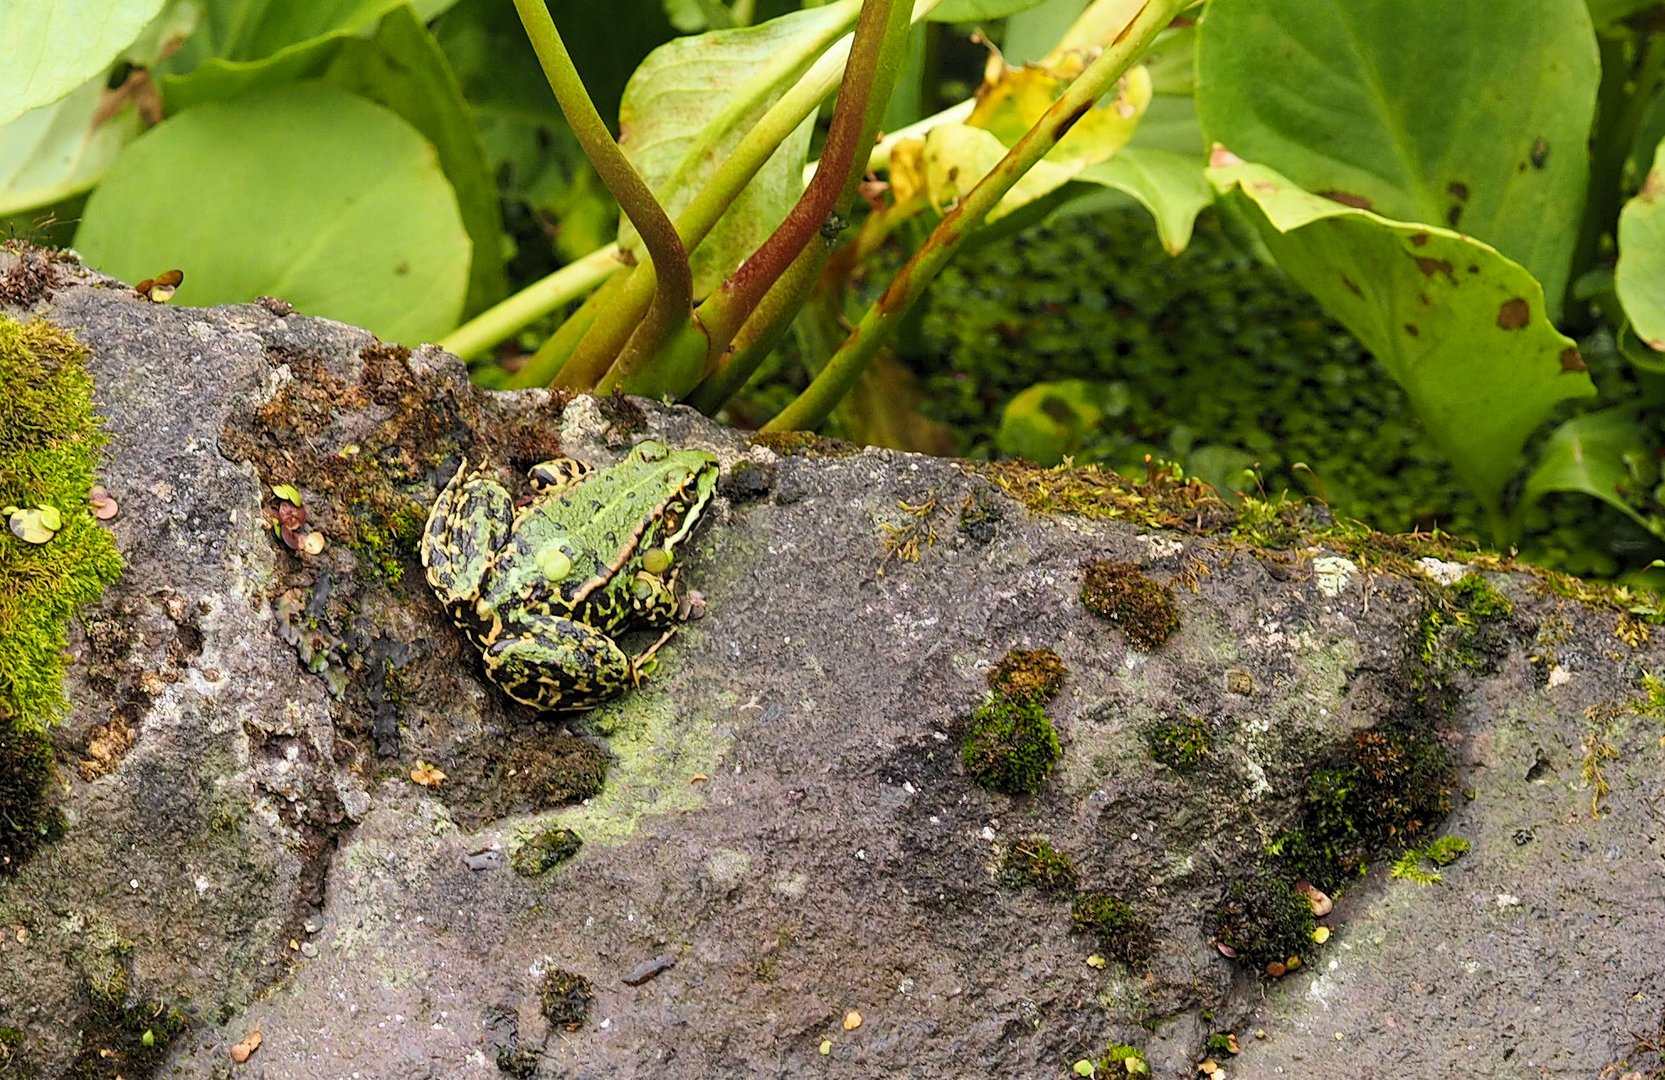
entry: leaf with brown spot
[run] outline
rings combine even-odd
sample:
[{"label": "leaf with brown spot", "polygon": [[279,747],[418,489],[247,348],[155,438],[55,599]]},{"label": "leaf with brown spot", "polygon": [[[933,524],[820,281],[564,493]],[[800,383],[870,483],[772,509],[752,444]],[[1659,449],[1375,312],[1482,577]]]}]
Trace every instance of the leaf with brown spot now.
[{"label": "leaf with brown spot", "polygon": [[1504,302],[1498,310],[1497,323],[1500,328],[1507,330],[1516,330],[1525,327],[1530,321],[1530,306],[1524,298],[1514,297]]},{"label": "leaf with brown spot", "polygon": [[[1541,287],[1524,268],[1477,240],[1429,225],[1394,221],[1306,193],[1270,169],[1253,164],[1209,171],[1216,189],[1253,223],[1277,263],[1366,345],[1407,392],[1426,430],[1481,502],[1500,510],[1501,494],[1520,466],[1520,453],[1528,436],[1566,399],[1595,394],[1588,374],[1563,370],[1562,353],[1575,344],[1559,333],[1547,316]],[[1481,272],[1457,279],[1457,266],[1476,266]],[[1419,247],[1410,238],[1417,233],[1428,237]]]},{"label": "leaf with brown spot", "polygon": [[1329,191],[1317,192],[1320,196],[1350,207],[1368,210],[1373,209],[1372,201],[1364,196],[1340,191]]},{"label": "leaf with brown spot", "polygon": [[1569,346],[1560,353],[1561,368],[1563,372],[1574,373],[1587,371],[1587,367],[1578,348]]},{"label": "leaf with brown spot", "polygon": [[1448,260],[1442,259],[1413,256],[1413,260],[1416,264],[1419,271],[1426,276],[1441,274],[1452,284],[1456,283],[1453,264]]}]

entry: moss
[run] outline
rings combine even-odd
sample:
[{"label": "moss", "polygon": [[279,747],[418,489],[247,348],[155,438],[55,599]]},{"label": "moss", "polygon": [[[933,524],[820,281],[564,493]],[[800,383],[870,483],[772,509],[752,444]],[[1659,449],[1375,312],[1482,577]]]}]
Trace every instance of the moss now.
[{"label": "moss", "polygon": [[1032,887],[1045,892],[1066,892],[1075,889],[1077,876],[1071,859],[1052,845],[1045,836],[1031,836],[1009,849],[1002,860],[1000,872],[1000,882],[1007,887]]},{"label": "moss", "polygon": [[539,985],[540,1010],[552,1026],[575,1030],[582,1025],[588,1015],[594,995],[590,982],[583,976],[563,969],[552,968],[543,975]]},{"label": "moss", "polygon": [[1049,649],[1011,650],[989,672],[987,678],[988,685],[996,694],[1020,700],[1045,701],[1057,696],[1068,670],[1056,652]]},{"label": "moss", "polygon": [[1232,522],[1235,514],[1207,485],[1186,478],[1176,469],[1165,467],[1150,469],[1144,484],[1098,466],[1045,468],[1021,461],[1000,461],[973,466],[983,476],[1039,515],[1064,513],[1106,520],[1125,520],[1149,527],[1194,532],[1212,532]]},{"label": "moss", "polygon": [[43,732],[6,723],[0,717],[0,879],[19,868],[40,844],[55,838],[63,830],[63,821],[52,800],[53,778],[53,760],[49,741]]},{"label": "moss", "polygon": [[0,316],[0,507],[52,507],[58,511],[63,526],[45,543],[32,545],[0,526],[0,876],[15,871],[40,844],[61,832],[62,821],[53,804],[53,758],[44,730],[64,711],[63,681],[67,623],[76,610],[92,602],[120,573],[121,561],[110,533],[89,514],[88,501],[104,436],[91,404],[92,382],[85,368],[85,352],[69,335],[43,322],[22,323]]},{"label": "moss", "polygon": [[188,1027],[188,1018],[178,1009],[131,994],[125,968],[117,964],[107,982],[88,987],[89,1006],[72,1075],[78,1080],[138,1080],[153,1075],[165,1060],[168,1043]]},{"label": "moss", "polygon": [[1093,1063],[1093,1069],[1090,1075],[1096,1078],[1108,1078],[1112,1079],[1124,1077],[1150,1076],[1150,1068],[1142,1051],[1130,1045],[1124,1044],[1110,1044],[1106,1053]]},{"label": "moss", "polygon": [[426,509],[414,501],[385,513],[363,501],[355,508],[355,529],[346,541],[348,546],[359,557],[360,565],[368,568],[389,584],[401,582],[407,566],[417,565],[419,561],[419,546],[426,519]]},{"label": "moss", "polygon": [[1401,720],[1354,732],[1346,752],[1336,761],[1314,770],[1308,777],[1305,793],[1305,810],[1300,826],[1273,845],[1273,852],[1292,873],[1332,892],[1363,871],[1371,859],[1402,851],[1438,824],[1449,810],[1455,772],[1451,752],[1434,729]]},{"label": "moss", "polygon": [[1171,586],[1151,580],[1132,563],[1094,560],[1084,566],[1081,601],[1091,611],[1116,624],[1134,647],[1147,651],[1160,647],[1179,627],[1179,614],[1174,592]]},{"label": "moss", "polygon": [[119,574],[122,564],[111,535],[88,511],[88,500],[104,436],[91,404],[92,382],[85,368],[85,352],[71,336],[43,322],[22,323],[0,316],[0,468],[0,507],[53,507],[60,512],[63,527],[45,544],[30,544],[0,528],[0,722],[42,730],[65,708],[62,685],[67,623],[73,612],[94,600]]},{"label": "moss", "polygon": [[1448,590],[1461,609],[1478,619],[1492,619],[1508,617],[1514,613],[1514,604],[1481,575],[1470,572],[1450,586]]},{"label": "moss", "polygon": [[962,747],[962,759],[968,775],[986,787],[1011,795],[1037,793],[1062,752],[1059,741],[1039,702],[1013,699],[995,695],[969,717],[969,731]]},{"label": "moss", "polygon": [[495,1056],[495,1063],[498,1070],[517,1080],[534,1080],[538,1071],[539,1055],[534,1049],[517,1043],[498,1047]]},{"label": "moss", "polygon": [[531,877],[540,875],[571,858],[582,848],[582,840],[577,833],[569,829],[551,826],[540,830],[515,848],[510,857],[510,865],[514,872],[523,876]]},{"label": "moss", "polygon": [[1099,946],[1108,956],[1132,966],[1142,963],[1148,957],[1151,939],[1150,928],[1137,917],[1127,902],[1113,895],[1097,892],[1082,892],[1074,898],[1071,908],[1071,921],[1076,930],[1095,935]]},{"label": "moss", "polygon": [[611,758],[603,747],[584,739],[559,735],[547,738],[523,740],[509,751],[498,774],[497,785],[507,807],[540,811],[583,800],[600,792],[604,786]]},{"label": "moss", "polygon": [[1209,753],[1212,747],[1212,732],[1207,722],[1198,717],[1187,716],[1182,718],[1161,720],[1147,727],[1144,734],[1147,747],[1153,759],[1181,774],[1192,772]]},{"label": "moss", "polygon": [[783,457],[796,456],[823,458],[844,458],[860,453],[863,448],[855,444],[802,431],[757,431],[749,435],[750,444],[764,447]]},{"label": "moss", "polygon": [[1420,659],[1426,664],[1446,668],[1457,667],[1488,672],[1506,651],[1508,646],[1497,623],[1513,614],[1514,604],[1480,575],[1471,572],[1430,599],[1418,624],[1417,645]]},{"label": "moss", "polygon": [[35,1068],[23,1058],[21,1049],[25,1039],[24,1033],[17,1028],[0,1025],[0,1080],[33,1080],[38,1074]]},{"label": "moss", "polygon": [[[1468,852],[1471,846],[1468,840],[1461,837],[1449,835],[1437,838],[1425,845],[1408,850],[1395,862],[1390,875],[1396,879],[1406,880],[1425,885],[1435,884],[1443,880],[1439,870],[1451,864]],[[1424,862],[1432,864],[1435,869],[1430,870],[1422,866]]]},{"label": "moss", "polygon": [[1215,940],[1258,971],[1271,963],[1283,964],[1311,948],[1315,922],[1309,900],[1283,879],[1266,873],[1232,883],[1213,913],[1212,927]]}]

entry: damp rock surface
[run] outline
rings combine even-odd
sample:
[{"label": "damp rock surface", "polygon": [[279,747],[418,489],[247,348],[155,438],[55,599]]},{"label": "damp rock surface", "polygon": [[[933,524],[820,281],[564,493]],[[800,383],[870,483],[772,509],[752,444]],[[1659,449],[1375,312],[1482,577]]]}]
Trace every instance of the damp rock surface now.
[{"label": "damp rock surface", "polygon": [[[150,1025],[167,1040],[154,1075],[193,1077],[1063,1076],[1116,1045],[1138,1048],[1156,1077],[1190,1076],[1211,1057],[1233,1077],[1594,1075],[1648,1069],[1665,1007],[1665,725],[1649,674],[1665,669],[1656,634],[1612,605],[1561,596],[1538,575],[1494,565],[1463,589],[1408,571],[1407,545],[1340,537],[1315,518],[1272,547],[1251,546],[1218,505],[1127,522],[1031,509],[997,473],[953,461],[789,439],[755,444],[690,412],[631,400],[478,392],[456,359],[266,303],[196,311],[153,304],[89,270],[32,256],[1,313],[51,319],[85,343],[111,440],[102,482],[122,508],[110,524],[129,569],[72,633],[71,715],[52,732],[69,829],[0,885],[0,1077],[64,1075]],[[497,692],[424,584],[415,543],[427,505],[466,455],[522,494],[528,466],[564,453],[605,465],[647,436],[717,454],[725,481],[679,566],[706,606],[667,646],[641,688],[586,714],[538,717]],[[1034,794],[1006,795],[967,775],[969,718],[990,707],[1043,716],[1051,731]],[[993,672],[1013,650],[1048,650],[1066,672],[1050,693],[1006,700]],[[1084,572],[1096,562],[1163,603],[1115,605],[1112,619],[1083,604]],[[1272,924],[1301,880],[1336,900],[1318,944],[1303,917]],[[570,853],[535,875],[514,872],[514,852],[556,828],[570,832]],[[550,1017],[541,996],[552,972],[586,990],[585,1006]],[[1469,852],[1442,866],[1414,854],[1441,835],[1467,839]],[[1044,889],[1019,872],[1040,851],[1072,871]],[[1071,909],[1114,912],[1112,933]],[[1154,605],[1159,628],[1126,623]]]}]

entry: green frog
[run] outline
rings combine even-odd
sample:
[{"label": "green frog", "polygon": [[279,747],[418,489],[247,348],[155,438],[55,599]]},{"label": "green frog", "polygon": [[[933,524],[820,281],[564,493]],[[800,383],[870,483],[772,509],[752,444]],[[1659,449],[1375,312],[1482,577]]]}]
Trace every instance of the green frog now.
[{"label": "green frog", "polygon": [[[658,441],[644,440],[617,464],[596,470],[572,457],[543,462],[528,472],[534,498],[517,511],[506,488],[464,461],[429,511],[420,551],[428,582],[456,625],[481,649],[487,675],[513,699],[540,710],[588,710],[638,684],[650,659],[694,608],[694,599],[680,590],[676,554],[699,521],[715,489],[719,467],[714,455],[698,450],[671,450]],[[629,656],[614,639],[625,632],[666,627],[658,641],[637,656]]]}]

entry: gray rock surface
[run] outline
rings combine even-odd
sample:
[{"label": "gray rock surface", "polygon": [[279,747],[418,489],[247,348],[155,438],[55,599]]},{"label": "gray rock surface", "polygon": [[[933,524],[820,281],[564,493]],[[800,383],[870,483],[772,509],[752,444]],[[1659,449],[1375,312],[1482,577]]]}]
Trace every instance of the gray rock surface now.
[{"label": "gray rock surface", "polygon": [[[1219,954],[1211,912],[1300,818],[1313,770],[1430,697],[1415,656],[1432,583],[1325,562],[1328,551],[1256,552],[1228,538],[1030,511],[963,464],[888,452],[783,456],[681,409],[473,390],[459,362],[435,349],[391,350],[363,331],[289,313],[280,302],[200,311],[158,306],[75,266],[54,265],[10,313],[51,318],[86,342],[112,441],[104,482],[123,509],[112,523],[129,570],[75,633],[71,717],[55,731],[70,831],[0,886],[0,1025],[23,1033],[0,1076],[63,1076],[95,1049],[88,990],[123,972],[130,1006],[174,1005],[192,1022],[169,1046],[160,1076],[447,1078],[652,1076],[1061,1077],[1114,1042],[1142,1048],[1156,1077],[1192,1076],[1211,1034],[1235,1032],[1242,1054],[1212,1053],[1234,1076],[1614,1076],[1663,1064],[1638,1044],[1659,1031],[1665,1002],[1665,721],[1636,714],[1641,675],[1664,668],[1657,643],[1625,644],[1615,611],[1549,594],[1523,572],[1490,578],[1517,605],[1473,668],[1452,669],[1442,734],[1459,767],[1443,832],[1474,845],[1434,886],[1391,879],[1381,863],[1346,887],[1302,969],[1272,980]],[[645,687],[588,715],[536,717],[496,692],[424,586],[407,543],[382,536],[423,508],[463,454],[515,471],[558,452],[609,462],[644,434],[718,453],[727,479],[684,567],[709,609],[674,639]],[[985,698],[987,669],[1013,647],[1056,649],[1070,673],[1049,709],[1064,752],[1039,795],[1010,798],[973,784],[960,761],[965,717]],[[1133,963],[1088,964],[1101,945],[1072,929],[1068,898],[1000,883],[1002,855],[1036,832],[1073,856],[1082,888],[1122,895],[1150,928],[1151,947]],[[1083,562],[1101,557],[1179,579],[1180,631],[1149,653],[1079,603]],[[1151,759],[1151,725],[1195,715],[1216,735],[1204,767],[1184,775]],[[601,756],[613,758],[604,787],[582,803],[553,807],[525,778]],[[553,967],[584,975],[594,989],[589,1017],[569,1030],[539,1012],[539,979]],[[538,877],[516,874],[503,857],[550,823],[582,835],[579,855]],[[300,556],[274,536],[272,484],[297,486],[326,550]],[[115,723],[132,737],[113,761],[93,749]],[[419,761],[445,771],[438,787],[412,782]],[[257,1030],[261,1046],[237,1065],[230,1050]],[[1611,788],[1596,800],[1590,762]]]}]

